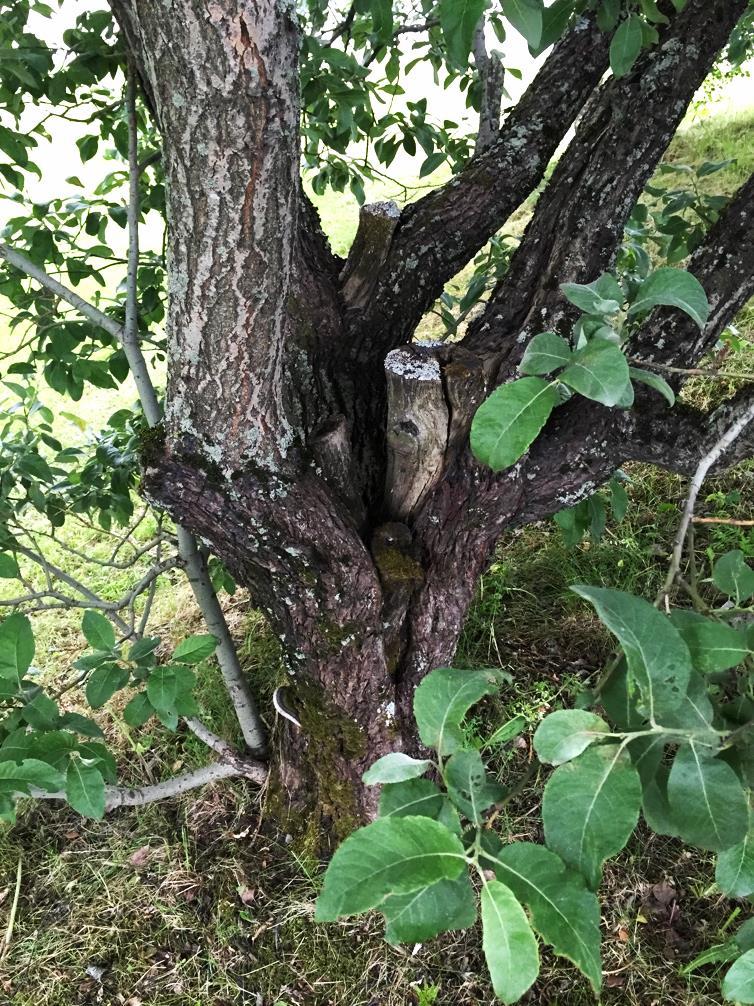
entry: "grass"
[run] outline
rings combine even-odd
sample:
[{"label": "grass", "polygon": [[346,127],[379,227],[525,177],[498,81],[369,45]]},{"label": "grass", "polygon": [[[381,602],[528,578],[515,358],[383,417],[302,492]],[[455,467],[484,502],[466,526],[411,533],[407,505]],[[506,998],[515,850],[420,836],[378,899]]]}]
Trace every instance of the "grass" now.
[{"label": "grass", "polygon": [[[284,835],[271,834],[264,816],[264,794],[230,782],[193,797],[135,811],[120,811],[102,823],[85,822],[68,810],[28,803],[14,827],[0,831],[0,926],[7,922],[19,857],[22,861],[21,895],[10,951],[0,963],[0,1003],[18,1006],[74,1006],[101,1003],[123,1006],[385,1006],[492,1003],[475,930],[418,947],[389,948],[375,917],[328,927],[312,924],[320,868],[293,855]],[[602,583],[651,596],[663,579],[684,488],[679,478],[635,467],[630,472],[630,508],[622,524],[609,524],[602,541],[566,549],[553,524],[527,527],[505,536],[493,566],[482,580],[459,647],[459,661],[504,666],[514,678],[499,700],[487,703],[470,727],[481,735],[504,718],[523,714],[528,729],[497,763],[503,778],[516,779],[529,765],[531,734],[545,712],[569,703],[586,686],[612,649],[610,639],[589,608],[568,589],[578,581]],[[681,844],[640,831],[623,855],[609,865],[602,890],[606,1004],[701,1006],[720,1003],[718,966],[712,965],[686,979],[680,968],[726,932],[740,906],[723,899],[714,887],[711,857],[684,850]],[[731,192],[754,165],[750,115],[735,114],[690,125],[675,140],[670,157],[683,163],[725,159],[735,152],[739,162],[709,180],[717,191]],[[204,758],[204,751],[190,738],[155,731],[150,737],[128,735],[106,713],[101,719],[119,756],[124,779],[149,782]],[[265,698],[282,674],[277,642],[241,594],[227,603],[246,667]],[[59,674],[83,647],[76,614],[53,613],[38,619],[39,661],[48,675]],[[526,1002],[543,1006],[587,1006],[594,998],[575,970],[544,952],[542,976]],[[200,623],[188,589],[179,576],[166,576],[156,601],[152,630],[173,642]],[[705,486],[703,511],[715,516],[750,517],[752,469],[743,466]],[[541,770],[508,809],[504,824],[512,838],[541,840],[538,807],[544,775]],[[754,533],[727,527],[703,527],[697,537],[701,575],[708,575],[711,552],[737,547],[754,556]],[[351,201],[328,195],[321,203],[325,224],[334,231],[336,250],[344,252],[357,224],[356,206]],[[206,668],[198,692],[204,715],[218,731],[232,737],[232,718],[211,670]],[[84,552],[107,548],[105,536],[71,525],[69,541]],[[121,593],[125,580],[103,578],[95,586],[109,597]],[[749,309],[738,320],[744,335],[754,332],[754,317]],[[698,401],[709,401],[709,385],[697,384],[690,391]],[[86,403],[93,415],[113,410],[99,399]],[[77,564],[61,550],[55,557],[73,573]]]}]

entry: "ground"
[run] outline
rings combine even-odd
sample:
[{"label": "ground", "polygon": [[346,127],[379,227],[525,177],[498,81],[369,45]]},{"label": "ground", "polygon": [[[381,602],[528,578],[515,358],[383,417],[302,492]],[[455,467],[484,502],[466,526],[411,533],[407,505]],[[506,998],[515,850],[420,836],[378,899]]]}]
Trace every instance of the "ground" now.
[{"label": "ground", "polygon": [[[155,1006],[380,1006],[493,1003],[476,931],[417,947],[391,948],[383,942],[378,918],[327,926],[313,925],[313,908],[322,870],[269,828],[264,796],[245,785],[225,783],[194,797],[136,811],[118,811],[103,823],[88,822],[61,808],[27,804],[14,827],[0,831],[0,923],[7,924],[21,862],[20,895],[9,950],[0,964],[0,1002],[20,1006],[76,1006],[91,1003]],[[652,595],[662,581],[684,487],[677,478],[637,468],[629,471],[630,510],[622,524],[609,523],[603,540],[567,550],[552,523],[523,529],[501,541],[497,559],[480,586],[457,657],[467,665],[502,665],[514,678],[498,700],[483,707],[470,729],[480,731],[520,713],[529,729],[498,763],[501,778],[518,778],[530,761],[532,733],[544,712],[571,702],[610,652],[610,638],[568,586],[584,580]],[[724,900],[715,888],[711,858],[640,831],[624,854],[610,864],[601,890],[607,1004],[702,1006],[720,1003],[718,965],[708,965],[687,978],[681,971],[700,952],[723,938],[748,915],[750,905]],[[675,142],[670,159],[694,164],[738,155],[739,163],[709,181],[716,191],[731,191],[754,164],[748,115],[705,119],[685,130]],[[150,782],[205,758],[192,738],[157,732],[150,738],[132,736],[107,716],[102,721],[118,753],[124,780]],[[282,671],[274,641],[240,594],[228,601],[230,620],[265,707]],[[525,1002],[578,1006],[594,1001],[579,973],[544,952],[543,974]],[[750,517],[754,468],[748,465],[706,484],[701,511],[710,515]],[[39,663],[48,674],[59,672],[82,647],[77,617],[53,614],[39,621]],[[167,578],[156,603],[153,630],[173,642],[196,620],[189,593],[177,577]],[[544,770],[539,771],[509,810],[502,827],[516,839],[540,839],[539,802]],[[709,573],[709,553],[737,546],[754,556],[754,533],[726,527],[701,530],[696,540],[702,578]],[[200,698],[205,719],[221,733],[231,730],[229,715],[206,668]],[[699,383],[690,391],[697,401],[720,394],[720,388]],[[85,549],[99,547],[90,531],[71,532]],[[735,370],[751,364],[753,353],[745,348],[734,354]],[[744,336],[754,332],[752,311],[738,320]],[[356,216],[341,215],[340,242]],[[124,584],[101,584],[116,597]]]}]

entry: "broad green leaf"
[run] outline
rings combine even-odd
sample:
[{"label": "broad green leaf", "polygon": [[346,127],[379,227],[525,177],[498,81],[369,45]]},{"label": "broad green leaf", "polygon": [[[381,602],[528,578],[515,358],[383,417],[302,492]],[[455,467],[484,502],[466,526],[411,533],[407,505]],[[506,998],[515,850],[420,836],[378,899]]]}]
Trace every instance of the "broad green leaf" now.
[{"label": "broad green leaf", "polygon": [[666,400],[671,407],[675,404],[675,393],[668,383],[660,376],[651,372],[642,370],[635,367],[629,367],[629,372],[632,379],[640,382],[659,392]]},{"label": "broad green leaf", "polygon": [[432,765],[432,761],[415,759],[403,753],[395,752],[382,757],[369,768],[363,775],[363,782],[369,785],[398,783],[415,778],[424,774]]},{"label": "broad green leaf", "polygon": [[86,697],[89,704],[92,708],[101,708],[118,691],[127,686],[130,676],[129,671],[113,663],[107,663],[93,671],[87,682],[86,689]]},{"label": "broad green leaf", "polygon": [[754,1004],[754,950],[749,950],[740,957],[732,966],[727,973],[722,984],[722,992],[725,999],[742,1004]]},{"label": "broad green leaf", "polygon": [[560,287],[564,297],[586,314],[601,316],[612,315],[618,312],[625,298],[623,290],[617,280],[610,273],[603,273],[598,279],[589,284],[571,283],[562,283]]},{"label": "broad green leaf", "polygon": [[658,716],[679,706],[686,691],[691,673],[691,660],[688,649],[678,631],[664,615],[643,599],[617,590],[580,585],[571,588],[579,595],[592,603],[602,621],[620,642],[627,660],[630,692],[632,681],[637,684],[641,692],[639,710],[654,722]]},{"label": "broad green leaf", "polygon": [[468,65],[475,29],[486,7],[486,0],[440,0],[438,11],[440,24],[450,59],[457,67],[464,68]]},{"label": "broad green leaf", "polygon": [[595,992],[599,991],[602,977],[599,903],[595,894],[587,889],[582,876],[567,869],[559,857],[542,846],[524,842],[511,844],[491,851],[483,847],[483,860],[489,860],[499,880],[511,889],[519,900],[529,908],[533,926],[545,942],[551,945],[555,953],[568,959],[590,980]]},{"label": "broad green leaf", "polygon": [[496,389],[477,410],[471,426],[471,448],[475,457],[495,471],[501,471],[516,463],[528,449],[544,426],[559,400],[555,385],[537,377],[527,377],[507,383]]},{"label": "broad green leaf", "polygon": [[576,759],[557,768],[545,786],[542,813],[547,845],[563,859],[566,864],[582,873],[593,890],[598,886],[604,861],[622,850],[636,826],[641,803],[641,785],[638,773],[627,752],[618,745],[609,744],[588,749]]},{"label": "broad green leaf", "polygon": [[754,596],[754,571],[745,561],[744,553],[737,549],[726,553],[717,560],[713,568],[713,581],[716,587],[723,593],[734,599],[739,604]]},{"label": "broad green leaf", "polygon": [[686,313],[702,330],[708,319],[710,308],[705,291],[695,276],[686,271],[669,267],[656,269],[643,281],[629,309],[629,315],[641,314],[658,306],[677,307]]},{"label": "broad green leaf", "polygon": [[555,0],[542,11],[543,20],[542,35],[537,46],[530,46],[530,50],[534,56],[539,55],[561,38],[564,33],[575,7],[574,0]]},{"label": "broad green leaf", "polygon": [[443,932],[465,929],[473,925],[477,915],[475,894],[466,874],[455,880],[444,880],[410,894],[391,896],[379,907],[386,920],[385,939],[391,944],[424,942]]},{"label": "broad green leaf", "polygon": [[681,838],[691,845],[715,851],[722,851],[743,841],[748,831],[748,806],[745,792],[735,772],[726,762],[710,757],[694,741],[681,746],[675,756],[668,781],[668,797],[671,810]]},{"label": "broad green leaf", "polygon": [[99,769],[93,765],[88,764],[78,758],[72,758],[67,771],[65,792],[68,802],[72,808],[85,817],[100,819],[104,818],[106,797],[104,780]]},{"label": "broad green leaf", "polygon": [[744,952],[754,949],[754,918],[749,918],[741,925],[734,936],[734,940],[740,951]]},{"label": "broad green leaf", "polygon": [[17,578],[20,574],[17,562],[14,556],[9,553],[0,553],[0,578],[10,579]]},{"label": "broad green leaf", "polygon": [[504,796],[505,790],[488,780],[481,756],[477,750],[461,750],[454,754],[447,762],[444,773],[448,794],[455,805],[469,820],[476,824],[482,824],[485,811]]},{"label": "broad green leaf", "polygon": [[146,694],[151,704],[158,713],[163,712],[169,713],[173,710],[178,692],[178,680],[175,668],[168,666],[162,666],[156,668],[151,672],[147,681]]},{"label": "broad green leaf", "polygon": [[743,898],[754,894],[754,821],[750,812],[749,819],[749,827],[746,835],[742,841],[735,845],[718,853],[716,866],[715,877],[716,882],[721,891],[728,897]]},{"label": "broad green leaf", "polygon": [[744,634],[731,626],[705,617],[694,611],[677,609],[671,613],[671,620],[681,634],[689,649],[694,667],[703,674],[708,674],[729,669],[741,663],[750,651]]},{"label": "broad green leaf", "polygon": [[87,641],[93,649],[101,651],[109,651],[114,648],[116,641],[114,629],[108,619],[97,611],[87,610],[84,615],[82,621],[82,630]]},{"label": "broad green leaf", "polygon": [[541,762],[557,766],[575,758],[593,743],[600,740],[600,736],[610,731],[608,725],[600,716],[584,710],[571,709],[555,711],[543,719],[536,731],[533,740],[535,750]]},{"label": "broad green leaf", "polygon": [[0,626],[0,677],[17,682],[21,681],[31,665],[35,651],[35,642],[32,628],[28,617],[16,611],[4,620]]},{"label": "broad green leaf", "polygon": [[644,788],[642,802],[642,813],[647,824],[655,834],[678,838],[680,835],[676,821],[670,807],[667,792],[667,786],[670,769],[666,766],[660,766],[655,779],[651,780]]},{"label": "broad green leaf", "polygon": [[610,64],[613,74],[617,78],[623,77],[631,70],[641,51],[643,42],[642,22],[640,17],[632,13],[628,18],[621,22],[612,40],[610,48]]},{"label": "broad green leaf", "polygon": [[528,343],[519,367],[521,373],[529,375],[545,375],[559,369],[568,364],[572,356],[571,348],[564,338],[552,332],[543,332],[534,336]]},{"label": "broad green leaf", "polygon": [[502,8],[504,16],[511,24],[526,40],[533,49],[537,49],[541,41],[543,30],[543,17],[542,4],[534,0],[502,0]]},{"label": "broad green leaf", "polygon": [[709,698],[706,682],[702,675],[692,670],[685,695],[678,706],[657,718],[660,725],[680,730],[693,732],[696,739],[706,747],[719,747],[719,740],[712,727],[714,711]]},{"label": "broad green leaf", "polygon": [[433,671],[422,680],[414,693],[414,713],[422,744],[435,749],[442,757],[451,754],[465,745],[461,723],[469,709],[484,696],[498,692],[503,681],[510,678],[497,669],[481,669],[469,670],[449,668],[440,668]]},{"label": "broad green leaf", "polygon": [[172,659],[180,663],[195,664],[209,657],[214,653],[217,646],[217,639],[211,635],[196,635],[183,640],[174,651]]},{"label": "broad green leaf", "polygon": [[455,880],[465,868],[464,850],[459,838],[438,822],[426,817],[402,817],[392,816],[379,819],[352,834],[338,849],[332,859],[325,876],[323,889],[317,901],[316,914],[317,921],[334,921],[341,917],[356,914],[380,906],[389,895],[412,893],[442,880]]},{"label": "broad green leaf", "polygon": [[539,974],[539,959],[538,946],[527,917],[512,891],[497,879],[484,883],[481,894],[482,940],[485,957],[496,996],[505,1003],[514,1003],[529,989]]},{"label": "broad green leaf", "polygon": [[419,816],[436,817],[440,810],[445,799],[443,795],[436,785],[428,779],[418,778],[399,783],[385,785],[380,793],[379,811],[380,817],[397,816]]},{"label": "broad green leaf", "polygon": [[10,761],[0,761],[0,782],[8,781],[19,784],[20,791],[27,793],[29,787],[34,787],[49,792],[57,792],[63,789],[65,780],[61,772],[46,762],[38,759],[25,759],[17,763]]},{"label": "broad green leaf", "polygon": [[559,380],[583,396],[610,407],[617,406],[630,383],[629,370],[625,355],[617,345],[603,341],[595,341],[575,353],[570,364],[559,376]]}]

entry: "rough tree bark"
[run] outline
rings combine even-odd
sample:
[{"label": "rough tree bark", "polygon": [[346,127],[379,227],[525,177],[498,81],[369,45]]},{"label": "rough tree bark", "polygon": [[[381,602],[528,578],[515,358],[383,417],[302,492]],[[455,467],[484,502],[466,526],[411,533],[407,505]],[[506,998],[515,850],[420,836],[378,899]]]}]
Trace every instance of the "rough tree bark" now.
[{"label": "rough tree bark", "polygon": [[[432,668],[451,660],[474,589],[502,531],[546,516],[596,489],[625,459],[642,459],[684,471],[692,468],[724,418],[668,409],[649,397],[631,414],[575,402],[558,410],[527,456],[511,470],[497,476],[474,462],[467,445],[473,411],[496,384],[512,377],[528,337],[546,327],[568,331],[569,311],[557,288],[562,281],[589,281],[612,263],[627,216],[747,2],[691,0],[626,78],[599,83],[607,70],[609,41],[589,18],[579,18],[553,52],[523,98],[458,177],[400,212],[389,203],[366,207],[347,263],[331,255],[299,178],[298,32],[291,6],[278,0],[110,0],[134,57],[162,137],[168,186],[170,375],[164,440],[153,443],[145,460],[144,491],[209,543],[268,616],[283,648],[291,677],[289,698],[303,726],[282,724],[278,739],[280,796],[308,803],[336,836],[374,808],[358,781],[366,765],[389,749],[414,746],[409,709],[415,685]],[[744,221],[754,206],[750,181],[694,257],[692,266],[712,295],[713,315],[701,339],[672,312],[653,317],[637,341],[636,353],[692,365],[754,289],[754,247]],[[444,287],[538,185],[556,148],[583,109],[577,132],[543,194],[509,271],[462,343],[432,348],[410,343],[417,324]]]}]

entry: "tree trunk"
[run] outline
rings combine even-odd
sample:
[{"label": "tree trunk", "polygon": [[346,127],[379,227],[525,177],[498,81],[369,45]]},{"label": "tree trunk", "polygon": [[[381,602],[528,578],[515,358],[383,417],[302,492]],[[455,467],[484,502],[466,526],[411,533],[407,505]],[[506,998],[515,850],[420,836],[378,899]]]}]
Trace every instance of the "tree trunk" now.
[{"label": "tree trunk", "polygon": [[[451,661],[476,586],[502,532],[573,504],[605,482],[627,457],[687,470],[719,427],[720,418],[667,409],[645,395],[631,414],[575,400],[557,411],[526,457],[506,473],[496,474],[475,462],[467,445],[473,412],[495,385],[513,375],[529,334],[569,321],[559,282],[591,280],[612,262],[626,218],[747,1],[690,0],[628,76],[597,86],[607,66],[609,41],[590,19],[577,19],[498,134],[453,181],[400,211],[390,203],[366,207],[347,263],[331,255],[299,178],[298,32],[288,8],[271,0],[110,0],[140,68],[144,89],[162,134],[168,187],[171,368],[165,429],[145,453],[144,492],[211,545],[266,616],[281,642],[290,676],[287,698],[301,725],[280,721],[275,799],[279,811],[309,811],[313,827],[339,837],[375,810],[375,795],[360,784],[364,768],[388,750],[416,748],[411,711],[414,688],[428,671]],[[564,154],[505,277],[463,343],[438,347],[411,345],[412,332],[447,280],[468,262],[542,178],[550,156],[588,100],[575,140]],[[711,281],[717,298],[713,318],[693,352],[697,357],[754,287],[751,230],[744,228],[753,196],[748,186],[693,259],[699,279]],[[675,317],[678,348],[689,333]]]}]

